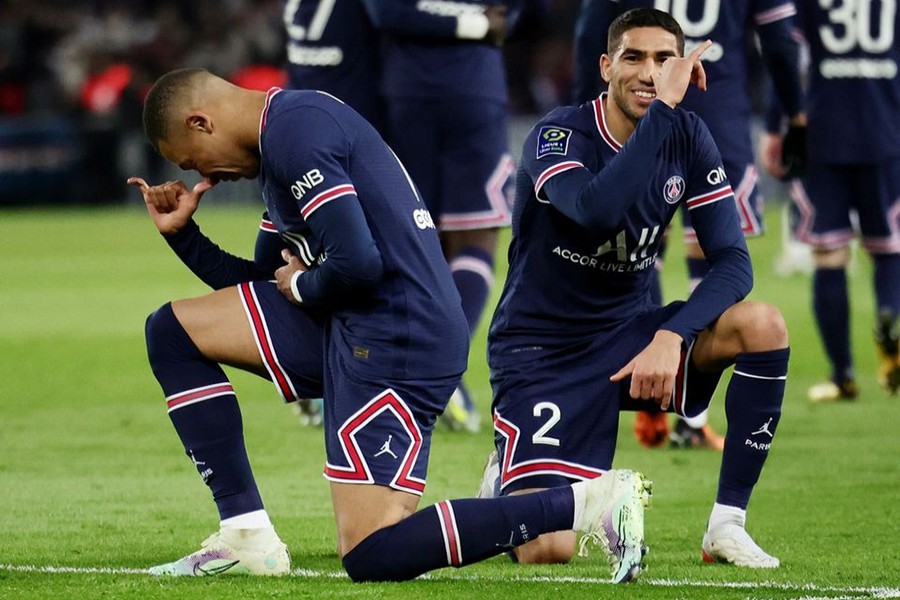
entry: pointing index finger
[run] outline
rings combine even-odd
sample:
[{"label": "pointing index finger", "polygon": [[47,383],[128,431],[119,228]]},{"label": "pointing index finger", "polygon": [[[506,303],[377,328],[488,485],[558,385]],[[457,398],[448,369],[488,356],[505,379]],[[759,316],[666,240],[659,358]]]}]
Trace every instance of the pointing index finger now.
[{"label": "pointing index finger", "polygon": [[692,62],[697,62],[700,58],[712,45],[712,40],[707,39],[693,50],[688,57]]}]

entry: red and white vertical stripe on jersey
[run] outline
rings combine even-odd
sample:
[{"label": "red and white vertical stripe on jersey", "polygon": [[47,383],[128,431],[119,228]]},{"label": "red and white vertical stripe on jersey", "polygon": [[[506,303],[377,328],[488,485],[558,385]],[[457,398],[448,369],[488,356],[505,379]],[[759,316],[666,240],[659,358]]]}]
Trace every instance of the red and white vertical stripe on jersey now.
[{"label": "red and white vertical stripe on jersey", "polygon": [[606,122],[605,115],[605,99],[608,95],[604,92],[596,99],[592,102],[592,106],[594,114],[595,123],[599,133],[604,140],[615,152],[619,152],[623,146],[613,136]]},{"label": "red and white vertical stripe on jersey", "polygon": [[399,422],[411,441],[402,458],[400,466],[389,486],[396,489],[422,496],[425,486],[425,480],[413,477],[411,473],[417,462],[423,441],[423,436],[411,411],[404,401],[391,389],[387,389],[370,401],[345,421],[337,431],[338,439],[348,466],[341,466],[327,462],[323,473],[328,480],[339,482],[362,483],[374,483],[371,471],[356,439],[356,435],[375,418],[385,411],[389,411]]},{"label": "red and white vertical stripe on jersey", "polygon": [[177,393],[166,397],[168,412],[193,404],[214,398],[227,395],[234,395],[234,390],[231,384],[227,381],[222,383],[213,384]]},{"label": "red and white vertical stripe on jersey", "polygon": [[282,89],[274,86],[267,91],[263,110],[261,112],[259,128],[259,143],[260,153],[262,153],[262,144],[261,137],[265,129],[271,100],[276,94],[282,91]]},{"label": "red and white vertical stripe on jersey", "polygon": [[503,460],[500,466],[501,489],[512,482],[525,477],[536,475],[557,475],[573,479],[588,480],[601,476],[605,470],[560,460],[538,459],[519,462],[515,462],[515,455],[520,435],[520,430],[516,425],[502,418],[500,413],[494,412],[494,427],[505,439],[503,455]]},{"label": "red and white vertical stripe on jersey", "polygon": [[754,14],[754,20],[757,25],[765,25],[786,18],[796,15],[796,9],[793,2],[786,2],[783,4]]},{"label": "red and white vertical stripe on jersey", "polygon": [[540,192],[543,186],[548,180],[554,176],[569,170],[580,167],[584,167],[584,165],[577,161],[566,161],[564,162],[558,163],[544,170],[538,177],[535,184],[535,196],[540,202],[548,203],[548,201],[540,199]]},{"label": "red and white vertical stripe on jersey", "polygon": [[673,406],[672,410],[679,415],[684,416],[686,398],[688,371],[688,362],[693,345],[693,342],[688,350],[681,349],[679,368],[677,372],[675,382],[672,393],[672,402]]},{"label": "red and white vertical stripe on jersey", "polygon": [[342,184],[328,189],[318,194],[314,197],[301,208],[302,217],[306,220],[319,208],[331,201],[345,195],[356,194],[355,187],[351,184]]},{"label": "red and white vertical stripe on jersey", "polygon": [[260,357],[284,402],[289,403],[300,399],[294,388],[290,379],[278,360],[269,332],[265,317],[257,298],[253,282],[239,284],[238,288],[242,303],[249,322]]},{"label": "red and white vertical stripe on jersey", "polygon": [[448,565],[459,568],[462,564],[462,558],[458,527],[456,521],[452,505],[450,501],[441,501],[436,506],[437,513],[441,528],[447,559]]},{"label": "red and white vertical stripe on jersey", "polygon": [[490,206],[489,210],[460,213],[444,213],[439,216],[439,228],[443,231],[452,230],[456,231],[507,226],[511,220],[510,205],[504,193],[504,187],[509,179],[515,173],[515,163],[510,154],[505,153],[501,157],[491,175],[484,186],[485,194]]}]

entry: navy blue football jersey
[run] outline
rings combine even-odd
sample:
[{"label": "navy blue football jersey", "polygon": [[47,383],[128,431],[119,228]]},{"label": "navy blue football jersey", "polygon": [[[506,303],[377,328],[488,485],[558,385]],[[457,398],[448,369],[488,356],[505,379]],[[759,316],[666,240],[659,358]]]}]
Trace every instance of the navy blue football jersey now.
[{"label": "navy blue football jersey", "polygon": [[347,103],[373,124],[379,125],[383,118],[383,108],[380,94],[381,72],[380,36],[371,23],[361,0],[286,0],[283,14],[287,37],[287,58],[290,86],[295,89],[310,89],[326,91]]},{"label": "navy blue football jersey", "polygon": [[686,304],[663,326],[689,340],[749,291],[752,279],[746,246],[739,226],[732,190],[723,168],[720,155],[704,123],[694,114],[655,101],[624,145],[613,137],[605,120],[606,95],[579,106],[554,109],[532,129],[523,147],[513,217],[508,276],[489,333],[491,362],[513,359],[517,350],[565,344],[592,336],[650,308],[650,277],[665,229],[682,204],[691,212],[700,244],[713,267]]},{"label": "navy blue football jersey", "polygon": [[[466,12],[481,13],[486,5],[499,3],[489,0],[364,0],[372,18],[378,28],[389,35],[385,53],[384,76],[384,92],[388,97],[471,98],[483,98],[506,102],[507,94],[502,54],[500,48],[489,43],[458,39],[456,35],[457,16]],[[520,1],[505,0],[513,17],[518,14]]]},{"label": "navy blue football jersey", "polygon": [[328,337],[346,359],[347,364],[367,374],[404,379],[461,374],[465,369],[468,344],[468,330],[457,290],[454,285],[432,219],[402,164],[370,124],[341,102],[322,92],[270,90],[260,124],[261,162],[259,184],[272,225],[309,270],[300,277],[296,286],[305,306],[326,311],[331,317]]},{"label": "navy blue football jersey", "polygon": [[[900,62],[900,13],[896,0],[842,0],[824,3],[819,0],[797,0],[798,22],[809,45],[811,60],[809,80],[809,139],[810,157],[818,162],[831,163],[875,162],[900,155],[900,78],[897,73]],[[826,3],[831,8],[821,8]]]},{"label": "navy blue football jersey", "polygon": [[739,166],[755,162],[750,135],[751,95],[748,86],[748,71],[747,32],[752,29],[758,31],[766,53],[782,55],[784,66],[775,69],[774,77],[786,78],[780,100],[791,115],[800,110],[801,91],[796,63],[798,44],[790,38],[791,17],[797,13],[792,0],[587,0],[594,5],[586,5],[579,28],[579,54],[576,58],[576,100],[583,101],[596,96],[600,82],[597,61],[607,50],[607,31],[612,19],[629,9],[650,7],[669,13],[677,20],[685,35],[685,56],[708,38],[714,45],[701,57],[707,75],[708,89],[705,93],[691,85],[680,107],[699,113],[728,162]]}]

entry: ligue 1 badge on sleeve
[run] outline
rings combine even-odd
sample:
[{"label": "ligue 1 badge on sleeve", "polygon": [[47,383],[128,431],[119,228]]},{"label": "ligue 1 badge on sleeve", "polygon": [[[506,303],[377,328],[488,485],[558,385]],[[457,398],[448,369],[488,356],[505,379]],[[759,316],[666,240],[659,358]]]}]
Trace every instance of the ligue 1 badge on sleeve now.
[{"label": "ligue 1 badge on sleeve", "polygon": [[536,158],[541,158],[548,155],[567,155],[569,139],[571,138],[572,130],[553,126],[544,126],[539,130]]}]

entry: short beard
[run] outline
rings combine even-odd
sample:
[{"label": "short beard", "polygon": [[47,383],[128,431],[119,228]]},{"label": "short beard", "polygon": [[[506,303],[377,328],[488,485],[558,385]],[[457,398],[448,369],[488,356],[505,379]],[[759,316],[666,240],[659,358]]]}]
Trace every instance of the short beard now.
[{"label": "short beard", "polygon": [[634,112],[628,103],[626,98],[621,97],[616,94],[614,97],[616,104],[620,111],[630,120],[636,125],[639,120],[644,114],[638,114]]}]

